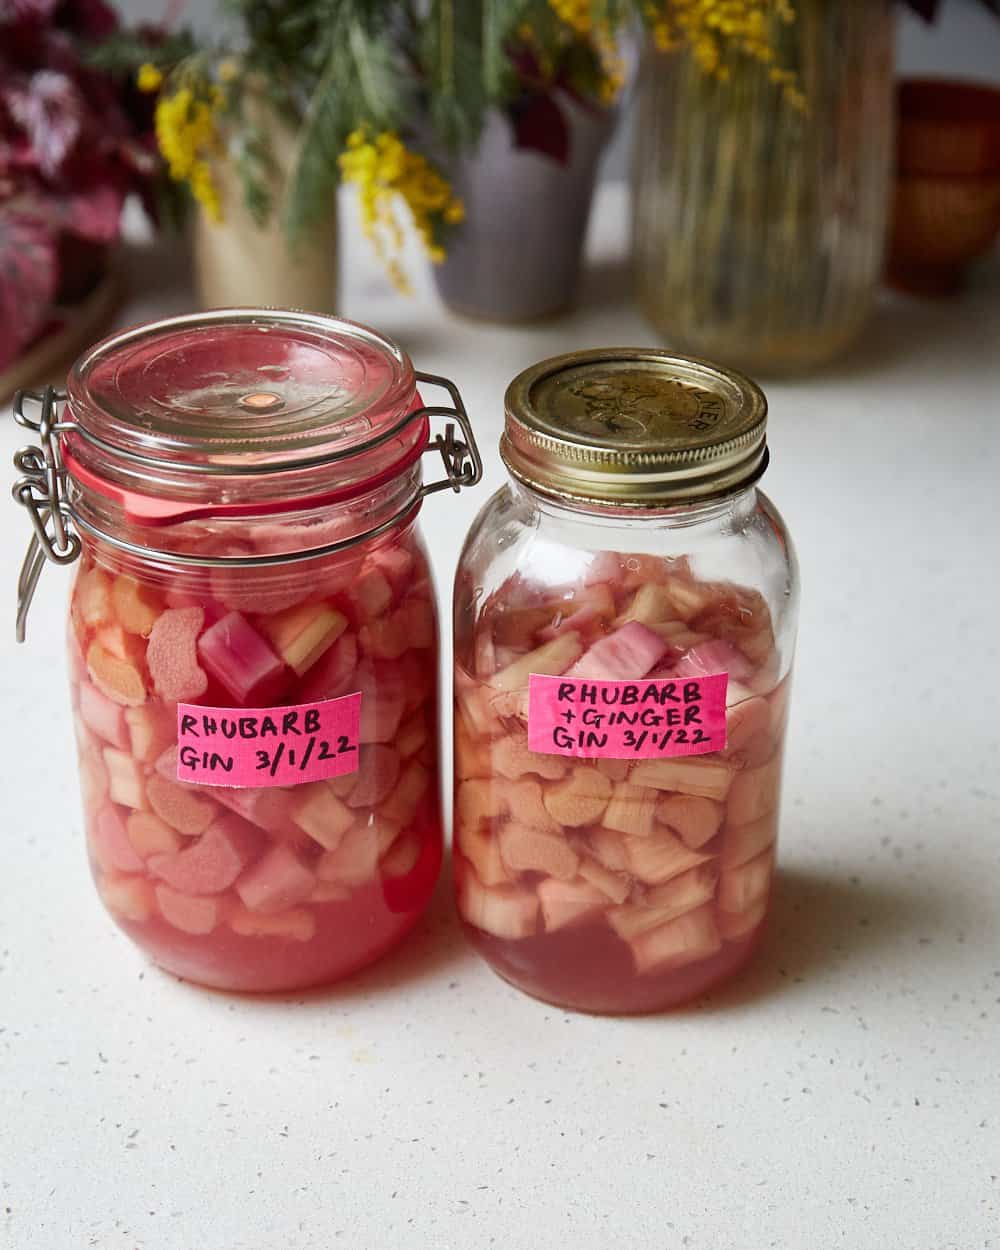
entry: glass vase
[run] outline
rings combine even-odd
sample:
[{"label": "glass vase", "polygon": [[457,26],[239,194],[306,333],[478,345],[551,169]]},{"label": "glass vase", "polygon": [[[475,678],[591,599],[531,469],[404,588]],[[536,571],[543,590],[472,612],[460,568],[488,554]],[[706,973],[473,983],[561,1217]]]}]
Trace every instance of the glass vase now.
[{"label": "glass vase", "polygon": [[772,68],[735,53],[729,58],[725,79],[706,75],[689,54],[647,51],[643,62],[634,171],[634,257],[638,297],[643,310],[669,344],[757,373],[792,373],[821,365],[845,349],[865,324],[882,268],[892,150],[892,22],[888,0],[796,0],[794,21],[769,17],[769,38],[777,66],[793,71],[805,102],[800,107],[772,76]]}]

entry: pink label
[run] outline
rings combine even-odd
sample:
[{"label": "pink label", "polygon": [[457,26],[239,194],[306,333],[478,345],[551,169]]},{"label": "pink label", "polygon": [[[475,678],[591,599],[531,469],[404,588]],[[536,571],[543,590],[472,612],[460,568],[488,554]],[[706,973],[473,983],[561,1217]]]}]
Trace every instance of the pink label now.
[{"label": "pink label", "polygon": [[286,786],[322,780],[354,772],[358,767],[361,692],[314,703],[254,709],[207,707],[181,703],[177,704],[178,780],[191,783],[238,787]]},{"label": "pink label", "polygon": [[580,758],[642,759],[697,755],[722,750],[726,745],[726,700],[728,673],[696,677],[626,681],[573,679],[532,674],[529,679],[528,747],[531,751]]}]

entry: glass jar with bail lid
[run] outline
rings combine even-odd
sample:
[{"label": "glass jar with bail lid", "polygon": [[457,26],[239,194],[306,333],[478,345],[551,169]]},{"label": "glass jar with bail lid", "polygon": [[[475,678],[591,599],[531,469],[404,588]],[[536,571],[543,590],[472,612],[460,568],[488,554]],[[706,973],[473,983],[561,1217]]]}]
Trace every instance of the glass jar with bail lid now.
[{"label": "glass jar with bail lid", "polygon": [[[72,367],[67,393],[21,394],[17,419],[39,435],[39,445],[18,452],[17,498],[29,509],[35,531],[20,582],[19,632],[45,557],[67,564],[79,556],[69,612],[70,673],[89,856],[98,891],[115,920],[158,964],[187,979],[225,989],[272,991],[330,982],[374,960],[410,930],[431,896],[441,861],[436,695],[437,631],[431,572],[415,523],[425,494],[478,482],[480,460],[460,397],[448,380],[417,373],[397,345],[361,325],[292,311],[229,309],[139,326],[100,342]],[[446,475],[425,486],[420,465],[426,450],[440,451]],[[425,407],[417,384],[444,387],[451,401],[444,407]],[[431,419],[451,419],[432,439]]]},{"label": "glass jar with bail lid", "polygon": [[457,571],[455,601],[455,872],[459,910],[472,943],[500,975],[536,997],[571,1008],[610,1013],[654,1012],[689,999],[736,972],[749,958],[762,931],[773,876],[781,766],[797,609],[797,572],[791,544],[774,506],[755,486],[767,464],[765,397],[749,379],[696,360],[645,349],[608,349],[550,359],[522,373],[507,390],[501,455],[513,479],[485,505],[470,533]]}]

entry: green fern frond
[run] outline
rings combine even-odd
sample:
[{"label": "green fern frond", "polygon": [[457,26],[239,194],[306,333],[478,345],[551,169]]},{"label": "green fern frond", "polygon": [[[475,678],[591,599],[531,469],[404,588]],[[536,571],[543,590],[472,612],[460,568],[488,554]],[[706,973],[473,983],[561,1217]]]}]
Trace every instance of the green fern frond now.
[{"label": "green fern frond", "polygon": [[451,150],[474,144],[481,130],[489,101],[482,74],[483,28],[479,5],[463,0],[431,0],[421,43],[421,60],[425,69],[431,123],[438,138]]}]

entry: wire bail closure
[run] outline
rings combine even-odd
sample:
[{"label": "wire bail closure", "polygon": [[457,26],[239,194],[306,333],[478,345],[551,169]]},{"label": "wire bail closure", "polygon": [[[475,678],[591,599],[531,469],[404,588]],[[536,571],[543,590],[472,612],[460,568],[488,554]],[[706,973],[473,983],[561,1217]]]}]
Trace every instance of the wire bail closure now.
[{"label": "wire bail closure", "polygon": [[[482,461],[465,405],[455,384],[441,376],[415,372],[416,382],[446,390],[452,406],[420,406],[371,443],[351,450],[354,457],[398,434],[411,422],[428,418],[453,418],[427,443],[423,453],[438,451],[444,466],[445,477],[422,485],[418,494],[386,520],[360,534],[318,547],[274,555],[244,556],[215,556],[181,555],[131,543],[98,529],[74,512],[66,489],[67,473],[62,461],[60,435],[68,431],[81,432],[75,422],[57,419],[57,405],[66,403],[67,393],[49,386],[42,392],[22,390],[15,395],[13,410],[16,422],[38,436],[39,445],[28,445],[15,452],[14,465],[19,474],[12,491],[14,499],[28,510],[33,532],[18,578],[16,636],[18,643],[25,641],[27,616],[45,561],[60,565],[72,564],[81,554],[80,530],[119,550],[171,564],[204,567],[262,567],[292,563],[333,554],[376,537],[393,528],[426,496],[448,489],[456,493],[482,479]],[[272,469],[255,465],[252,472],[287,471],[303,466],[286,462]],[[33,419],[25,409],[28,402],[39,406],[38,419]],[[327,458],[331,464],[343,457],[334,454]]]}]

